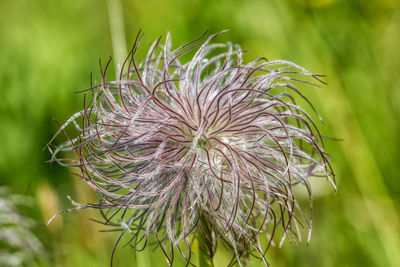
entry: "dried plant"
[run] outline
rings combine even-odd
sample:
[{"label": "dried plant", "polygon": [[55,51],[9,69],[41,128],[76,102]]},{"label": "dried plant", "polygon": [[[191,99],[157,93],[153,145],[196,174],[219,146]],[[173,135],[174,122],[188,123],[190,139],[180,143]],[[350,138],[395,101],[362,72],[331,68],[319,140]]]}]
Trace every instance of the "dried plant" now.
[{"label": "dried plant", "polygon": [[[70,138],[62,145],[49,147],[53,160],[64,166],[80,167],[82,179],[99,194],[100,203],[81,206],[74,209],[91,208],[100,209],[105,219],[104,224],[121,230],[120,238],[129,233],[131,247],[141,250],[151,236],[155,237],[171,265],[175,247],[190,264],[194,237],[199,241],[201,251],[212,260],[218,241],[233,251],[232,263],[243,264],[250,254],[259,257],[268,265],[265,254],[272,241],[276,228],[282,229],[281,242],[287,237],[300,238],[300,228],[312,229],[311,190],[308,179],[312,176],[324,176],[334,185],[334,176],[323,143],[323,138],[310,116],[296,104],[295,97],[313,107],[295,85],[321,83],[318,76],[290,62],[281,60],[271,61],[261,58],[244,64],[242,49],[238,45],[210,43],[219,34],[214,34],[205,39],[204,35],[199,39],[172,50],[169,34],[163,46],[158,39],[151,46],[144,61],[138,65],[134,58],[142,36],[138,37],[116,81],[106,81],[107,66],[101,70],[101,83],[84,91],[91,94],[91,100],[82,110],[71,117],[59,130],[58,135],[70,124],[80,132],[76,137]],[[292,187],[297,184],[305,186],[309,195],[309,211],[304,212],[295,195]],[[77,158],[64,158],[59,156],[61,151],[74,151]],[[183,58],[191,58],[186,63]]]}]

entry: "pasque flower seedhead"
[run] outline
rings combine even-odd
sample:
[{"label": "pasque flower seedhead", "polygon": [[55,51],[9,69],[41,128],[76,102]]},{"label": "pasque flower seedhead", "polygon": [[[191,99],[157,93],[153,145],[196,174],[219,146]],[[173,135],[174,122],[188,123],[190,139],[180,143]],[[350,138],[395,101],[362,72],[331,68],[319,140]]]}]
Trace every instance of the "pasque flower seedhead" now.
[{"label": "pasque flower seedhead", "polygon": [[[256,254],[267,264],[264,254],[270,245],[277,228],[282,229],[281,242],[287,237],[300,237],[300,228],[312,229],[311,210],[311,190],[308,179],[312,176],[324,176],[334,184],[334,176],[323,143],[323,139],[316,125],[308,114],[296,104],[295,99],[301,99],[313,107],[296,86],[322,82],[318,76],[291,62],[280,60],[271,61],[261,58],[244,64],[242,51],[239,45],[212,43],[216,34],[196,40],[171,51],[171,36],[167,36],[164,45],[157,39],[150,47],[144,60],[139,65],[134,58],[140,39],[140,35],[124,64],[117,80],[110,82],[105,79],[107,68],[101,71],[101,82],[85,91],[91,94],[91,100],[82,110],[71,117],[60,129],[59,134],[69,125],[73,125],[81,133],[58,146],[49,146],[53,160],[63,165],[80,167],[82,179],[99,194],[100,201],[96,204],[89,204],[77,208],[95,208],[101,210],[105,219],[104,224],[120,229],[122,236],[129,233],[131,246],[139,250],[152,235],[164,252],[168,261],[172,263],[174,246],[189,263],[194,236],[199,240],[200,246],[211,258],[219,241],[233,250],[234,260],[241,264],[248,255]],[[309,211],[304,213],[292,187],[297,184],[304,186],[309,194]],[[74,151],[77,158],[63,158],[59,156],[61,151]],[[182,58],[191,58],[184,63]]]}]

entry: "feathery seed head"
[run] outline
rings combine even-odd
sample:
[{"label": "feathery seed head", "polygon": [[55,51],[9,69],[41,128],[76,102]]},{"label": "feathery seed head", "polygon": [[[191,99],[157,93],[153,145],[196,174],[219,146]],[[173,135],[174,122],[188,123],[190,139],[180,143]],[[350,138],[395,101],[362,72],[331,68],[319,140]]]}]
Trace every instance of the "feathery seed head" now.
[{"label": "feathery seed head", "polygon": [[[144,61],[138,65],[134,58],[140,36],[122,67],[120,77],[114,82],[105,81],[106,70],[101,72],[102,82],[86,91],[92,94],[90,103],[66,122],[57,134],[71,124],[80,131],[79,135],[54,148],[49,147],[53,160],[64,166],[80,166],[82,178],[100,195],[100,202],[77,208],[96,208],[101,210],[106,220],[105,224],[121,229],[121,235],[130,234],[133,248],[140,249],[139,244],[146,245],[148,238],[154,235],[170,262],[172,262],[174,245],[190,263],[192,235],[196,229],[196,237],[204,243],[210,257],[214,254],[218,239],[234,251],[234,260],[241,264],[240,257],[255,252],[268,264],[263,254],[269,246],[277,226],[283,227],[282,242],[288,235],[296,237],[301,227],[311,229],[311,213],[304,213],[293,191],[293,185],[300,184],[306,187],[310,195],[309,206],[311,212],[311,191],[308,178],[317,175],[325,176],[334,184],[334,176],[318,129],[308,114],[297,105],[290,92],[309,102],[294,85],[299,84],[313,84],[309,78],[319,81],[318,76],[293,63],[281,60],[271,61],[261,58],[245,64],[242,59],[242,51],[238,45],[210,43],[217,33],[203,40],[205,36],[171,51],[171,39],[168,34],[164,46],[157,39],[151,46]],[[74,151],[78,159],[59,158],[60,151]],[[194,54],[189,62],[181,62],[182,55]]]}]

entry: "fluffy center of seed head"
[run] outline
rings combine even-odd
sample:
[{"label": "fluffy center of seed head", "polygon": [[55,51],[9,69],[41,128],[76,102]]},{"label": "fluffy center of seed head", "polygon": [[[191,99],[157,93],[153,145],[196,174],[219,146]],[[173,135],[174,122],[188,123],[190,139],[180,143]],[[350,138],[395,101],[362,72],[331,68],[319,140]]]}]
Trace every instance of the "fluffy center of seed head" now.
[{"label": "fluffy center of seed head", "polygon": [[207,146],[207,142],[204,137],[200,137],[197,143],[197,147],[200,148],[206,148]]},{"label": "fluffy center of seed head", "polygon": [[199,127],[198,125],[198,130],[196,131],[192,137],[192,141],[190,149],[190,151],[193,151],[198,148],[203,148],[207,143],[203,135],[205,132],[205,127],[204,123],[201,123]]}]

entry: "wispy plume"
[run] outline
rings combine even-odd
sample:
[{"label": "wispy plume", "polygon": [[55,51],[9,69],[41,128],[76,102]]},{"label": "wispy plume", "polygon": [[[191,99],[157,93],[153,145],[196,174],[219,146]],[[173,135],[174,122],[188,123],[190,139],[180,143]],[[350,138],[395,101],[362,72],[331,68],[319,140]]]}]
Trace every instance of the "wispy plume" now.
[{"label": "wispy plume", "polygon": [[[151,45],[144,60],[139,65],[134,58],[142,35],[139,35],[115,82],[106,81],[107,66],[101,72],[100,84],[83,91],[92,95],[83,110],[72,116],[60,129],[57,136],[71,124],[80,132],[76,137],[67,137],[66,143],[56,146],[48,145],[53,160],[64,166],[80,167],[82,179],[99,194],[99,203],[76,207],[100,209],[105,219],[103,223],[121,231],[120,237],[130,235],[130,245],[136,249],[141,249],[152,235],[172,265],[174,248],[190,263],[194,236],[199,240],[200,248],[212,259],[219,241],[233,251],[232,263],[243,264],[249,255],[257,255],[268,265],[265,253],[272,241],[277,228],[281,227],[280,243],[288,237],[298,239],[302,228],[312,230],[312,205],[309,178],[313,176],[324,176],[335,186],[334,175],[324,148],[323,139],[316,125],[308,114],[296,104],[295,99],[300,99],[316,110],[296,86],[303,85],[314,85],[321,82],[318,76],[291,62],[281,60],[269,61],[263,57],[244,64],[242,49],[237,45],[210,42],[219,34],[203,37],[172,50],[170,34],[163,45],[158,39]],[[306,188],[309,195],[309,203],[304,212],[296,197],[293,187],[297,184]],[[76,157],[64,158],[62,151],[75,151]]]},{"label": "wispy plume", "polygon": [[44,248],[41,242],[34,233],[35,228],[39,227],[39,223],[21,213],[20,208],[24,206],[29,207],[34,205],[34,199],[28,196],[22,195],[17,195],[12,193],[9,188],[0,186],[0,266],[8,266],[12,267],[23,266],[38,266],[40,257],[44,262],[47,256]]}]

